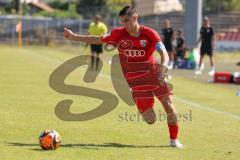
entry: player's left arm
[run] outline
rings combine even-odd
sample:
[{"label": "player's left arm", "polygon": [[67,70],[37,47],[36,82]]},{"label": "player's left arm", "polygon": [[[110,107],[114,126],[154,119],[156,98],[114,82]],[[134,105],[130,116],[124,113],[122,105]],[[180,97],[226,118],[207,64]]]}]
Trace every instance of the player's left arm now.
[{"label": "player's left arm", "polygon": [[156,43],[156,49],[159,54],[160,54],[161,58],[161,71],[164,75],[167,71],[168,69],[167,65],[168,67],[169,57],[167,51],[164,44],[160,41]]}]

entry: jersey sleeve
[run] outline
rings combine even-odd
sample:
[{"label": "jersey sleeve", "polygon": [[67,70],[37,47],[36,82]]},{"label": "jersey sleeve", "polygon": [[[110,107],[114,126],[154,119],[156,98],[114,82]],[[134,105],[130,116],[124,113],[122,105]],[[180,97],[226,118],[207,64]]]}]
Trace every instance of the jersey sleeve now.
[{"label": "jersey sleeve", "polygon": [[173,37],[174,33],[173,29],[171,27],[171,39]]},{"label": "jersey sleeve", "polygon": [[160,36],[157,31],[153,30],[152,30],[148,32],[149,37],[154,45],[156,45],[157,42],[161,42],[161,40]]},{"label": "jersey sleeve", "polygon": [[104,23],[103,26],[103,31],[105,35],[108,31],[107,27]]},{"label": "jersey sleeve", "polygon": [[92,25],[91,24],[93,23],[90,23],[88,27],[88,33],[91,34],[92,32]]},{"label": "jersey sleeve", "polygon": [[112,30],[111,32],[106,34],[101,37],[101,41],[106,43],[109,42],[116,42],[118,35],[118,34],[117,30]]},{"label": "jersey sleeve", "polygon": [[214,34],[214,31],[212,27],[211,29],[211,36],[215,35]]}]

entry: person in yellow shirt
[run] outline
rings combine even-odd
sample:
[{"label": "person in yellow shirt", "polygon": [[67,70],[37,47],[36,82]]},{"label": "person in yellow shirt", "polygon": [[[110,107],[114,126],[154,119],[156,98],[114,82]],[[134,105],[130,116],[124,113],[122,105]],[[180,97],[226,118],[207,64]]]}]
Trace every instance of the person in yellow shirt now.
[{"label": "person in yellow shirt", "polygon": [[[107,33],[107,26],[102,22],[101,21],[101,17],[100,15],[96,15],[93,20],[94,21],[90,23],[88,30],[89,35],[102,36]],[[96,70],[98,70],[99,60],[99,53],[100,55],[103,51],[103,47],[102,44],[93,44],[89,45],[91,46],[91,67],[94,68],[94,61],[96,61]]]}]

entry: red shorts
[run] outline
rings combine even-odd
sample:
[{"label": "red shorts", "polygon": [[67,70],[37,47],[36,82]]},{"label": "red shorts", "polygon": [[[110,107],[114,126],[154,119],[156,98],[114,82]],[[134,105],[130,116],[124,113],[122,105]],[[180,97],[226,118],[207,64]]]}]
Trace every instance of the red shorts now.
[{"label": "red shorts", "polygon": [[155,89],[148,90],[149,87],[146,87],[145,91],[144,89],[140,90],[136,90],[132,89],[132,92],[133,98],[138,109],[140,113],[142,113],[149,109],[153,107],[154,103],[154,96],[156,96],[160,101],[162,97],[163,96],[167,95],[171,95],[173,94],[171,88],[166,84],[168,83],[164,83],[164,84],[158,86],[157,85]]}]

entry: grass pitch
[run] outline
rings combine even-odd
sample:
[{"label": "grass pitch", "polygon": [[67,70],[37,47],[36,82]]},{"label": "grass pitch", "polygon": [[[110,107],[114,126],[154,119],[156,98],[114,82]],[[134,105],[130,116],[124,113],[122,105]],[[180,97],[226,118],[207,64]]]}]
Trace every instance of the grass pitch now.
[{"label": "grass pitch", "polygon": [[[239,159],[240,155],[240,97],[236,97],[237,86],[233,87],[228,87],[225,85],[210,84],[205,82],[192,79],[173,72],[173,78],[171,82],[174,86],[174,93],[175,97],[174,102],[178,110],[180,116],[180,129],[179,138],[186,147],[183,149],[176,149],[168,147],[168,132],[166,121],[162,119],[158,115],[158,121],[153,125],[148,125],[142,121],[136,118],[130,119],[131,114],[137,116],[137,109],[133,106],[128,106],[120,99],[117,107],[111,112],[103,116],[93,120],[81,122],[71,122],[63,121],[57,118],[54,111],[56,104],[63,99],[72,99],[74,102],[71,108],[71,112],[75,113],[79,113],[91,110],[102,102],[99,100],[82,96],[66,95],[56,92],[49,87],[49,77],[54,70],[61,64],[67,60],[76,56],[84,50],[80,47],[68,48],[24,47],[21,49],[11,46],[0,46],[0,159],[4,160],[21,159],[58,159],[62,160],[77,159],[86,159],[90,160],[103,159],[111,159],[116,160],[120,159],[129,160],[137,159],[150,160],[168,159],[175,160],[202,159],[221,160]],[[106,54],[102,56],[104,62],[104,66],[100,76],[97,79],[95,83],[85,83],[83,80],[84,69],[78,69],[69,75],[66,82],[71,84],[93,88],[110,92],[117,95],[113,87],[109,77],[110,67],[107,62],[110,58],[110,54]],[[62,138],[62,144],[61,148],[55,151],[45,151],[41,150],[38,144],[38,136],[43,129],[54,129],[59,132]],[[155,100],[155,111],[160,114],[163,110],[159,102]],[[229,56],[224,55],[224,60]]]}]

